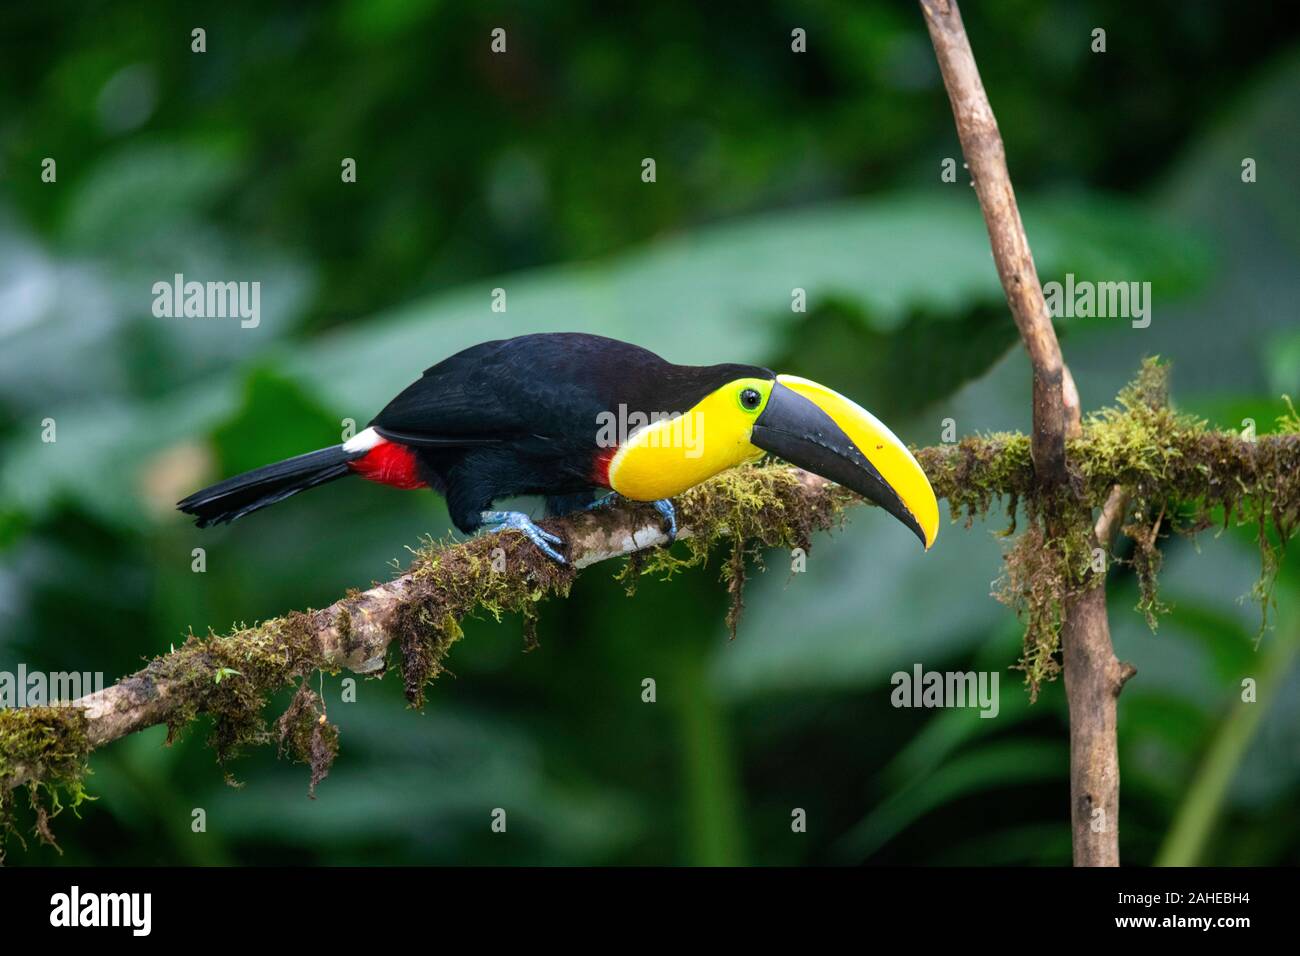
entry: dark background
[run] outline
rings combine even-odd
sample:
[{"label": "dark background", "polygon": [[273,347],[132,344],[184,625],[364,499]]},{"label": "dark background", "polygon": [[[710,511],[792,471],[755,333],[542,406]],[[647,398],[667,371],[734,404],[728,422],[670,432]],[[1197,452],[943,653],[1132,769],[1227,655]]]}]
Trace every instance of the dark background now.
[{"label": "dark background", "polygon": [[[184,493],[239,470],[339,441],[344,418],[364,422],[426,366],[473,342],[532,330],[589,330],[630,339],[681,362],[751,361],[821,380],[865,403],[914,445],[936,444],[949,418],[959,434],[1028,426],[1028,374],[998,285],[972,189],[940,179],[943,159],[961,155],[919,10],[909,3],[656,4],[619,10],[597,3],[454,4],[429,0],[359,0],[323,4],[9,3],[0,14],[0,669],[102,670],[111,681],[185,636],[327,602],[387,574],[421,536],[450,530],[439,498],[346,481],[226,528],[200,533],[169,508]],[[1031,707],[1018,679],[1018,622],[990,597],[1005,519],[945,528],[930,555],[879,512],[863,512],[811,553],[804,575],[775,553],[751,583],[738,639],[728,643],[717,566],[624,594],[608,566],[586,572],[569,599],[544,606],[539,649],[524,655],[519,620],[471,622],[422,714],[406,709],[395,677],[359,683],[357,704],[342,703],[339,677],[323,681],[343,753],[312,802],[304,769],[258,751],[231,768],[245,787],[227,788],[198,727],[170,748],[157,727],[93,755],[92,802],[54,821],[63,851],[10,844],[9,863],[1067,863],[1070,855],[1064,690],[1055,683]],[[1057,326],[1087,409],[1107,403],[1148,354],[1172,359],[1175,401],[1222,427],[1268,430],[1300,385],[1297,157],[1300,33],[1274,3],[1023,2],[967,4],[967,26],[1002,133],[1041,276],[1152,282],[1152,324],[1066,318]],[[1174,610],[1148,631],[1127,569],[1113,571],[1111,614],[1118,652],[1140,670],[1121,698],[1122,856],[1129,863],[1294,864],[1300,856],[1299,574],[1282,571],[1275,624],[1256,649],[1260,610],[1246,598],[1260,570],[1250,528],[1167,542],[1163,597]],[[892,709],[889,675],[913,667],[1001,672],[1001,714]],[[151,286],[180,272],[190,279],[262,282],[262,323],[153,317]],[[1259,703],[1239,703],[1242,678],[1260,681]],[[494,807],[508,809],[508,834],[489,832]],[[508,53],[490,53],[489,32],[507,29]],[[792,288],[807,289],[809,313],[791,313]],[[207,29],[207,53],[190,52],[190,29]],[[807,30],[808,53],[790,52],[792,28]],[[357,160],[357,183],[339,181],[343,157]],[[507,289],[508,312],[489,311],[494,287]],[[206,548],[207,573],[191,572],[191,549]],[[58,442],[40,442],[42,419],[56,419]],[[658,703],[641,702],[643,678],[656,678]],[[57,160],[57,183],[40,182],[43,158]],[[656,158],[657,182],[641,182],[642,158]],[[807,811],[807,833],[791,833],[792,809]],[[190,832],[195,807],[207,810],[207,833]],[[1257,161],[1258,182],[1240,181],[1245,157]]]}]

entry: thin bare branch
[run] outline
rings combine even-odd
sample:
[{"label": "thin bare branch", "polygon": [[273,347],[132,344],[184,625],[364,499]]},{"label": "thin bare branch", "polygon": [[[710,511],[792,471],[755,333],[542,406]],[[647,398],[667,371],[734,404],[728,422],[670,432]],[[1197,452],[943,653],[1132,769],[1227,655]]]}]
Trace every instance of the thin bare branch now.
[{"label": "thin bare branch", "polygon": [[1067,479],[1065,453],[1067,423],[1063,393],[1066,370],[1017,205],[1006,162],[1003,143],[955,0],[920,0],[953,111],[957,132],[988,230],[994,259],[1007,299],[1033,367],[1033,452],[1036,469],[1046,484],[1064,485]]},{"label": "thin bare branch", "polygon": [[1112,489],[1108,498],[1101,510],[1094,528],[1094,532],[1100,547],[1104,548],[1108,547],[1115,533],[1122,525],[1124,514],[1129,501],[1129,493],[1120,486],[1116,485]]},{"label": "thin bare branch", "polygon": [[[995,263],[1012,313],[1033,366],[1033,460],[1041,483],[1071,495],[1065,441],[1083,433],[1078,389],[1063,360],[1010,181],[1003,143],[955,0],[920,0],[954,115],[957,131],[988,229]],[[1072,810],[1075,862],[1081,865],[1118,865],[1118,761],[1115,728],[1115,699],[1128,676],[1115,658],[1109,634],[1103,574],[1092,587],[1065,603],[1062,636],[1065,676],[1070,708]]]}]

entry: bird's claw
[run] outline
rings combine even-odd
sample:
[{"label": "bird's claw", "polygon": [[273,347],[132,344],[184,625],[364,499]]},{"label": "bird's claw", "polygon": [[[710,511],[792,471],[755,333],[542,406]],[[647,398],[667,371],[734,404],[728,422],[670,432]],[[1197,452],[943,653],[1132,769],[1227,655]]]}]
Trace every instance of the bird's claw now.
[{"label": "bird's claw", "polygon": [[510,529],[520,531],[541,551],[554,561],[562,565],[568,563],[562,553],[551,545],[563,546],[564,540],[559,536],[542,529],[527,515],[521,512],[506,512],[489,511],[481,513],[482,521],[498,530]]},{"label": "bird's claw", "polygon": [[675,507],[670,499],[665,498],[654,501],[653,506],[665,521],[665,532],[668,538],[669,546],[675,542],[678,530]]},{"label": "bird's claw", "polygon": [[[656,511],[660,514],[664,522],[664,528],[670,546],[676,540],[678,529],[675,507],[671,499],[664,498],[651,502]],[[623,498],[617,492],[613,492],[592,502],[584,507],[582,511],[593,511],[609,507],[619,502]]]},{"label": "bird's claw", "polygon": [[[656,511],[660,514],[664,521],[664,528],[670,546],[676,539],[678,530],[675,506],[670,499],[665,498],[651,502]],[[622,497],[617,492],[613,492],[587,505],[583,510],[590,511],[606,508],[620,501]]]}]

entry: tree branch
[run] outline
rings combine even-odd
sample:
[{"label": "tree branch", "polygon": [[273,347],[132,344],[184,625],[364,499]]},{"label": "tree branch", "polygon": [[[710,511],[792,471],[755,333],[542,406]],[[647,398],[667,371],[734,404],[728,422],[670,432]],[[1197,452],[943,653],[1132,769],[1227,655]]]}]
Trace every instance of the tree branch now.
[{"label": "tree branch", "polygon": [[1065,443],[1067,424],[1063,395],[1066,372],[1010,180],[1002,140],[955,0],[920,0],[953,112],[958,135],[989,234],[993,256],[1010,308],[1033,367],[1033,456],[1038,474],[1047,484],[1066,484]]},{"label": "tree branch", "polygon": [[[994,257],[1007,300],[1033,367],[1033,458],[1040,481],[1067,496],[1071,494],[1065,440],[1081,433],[1081,412],[1077,388],[1063,360],[1010,181],[1003,144],[955,0],[920,0],[953,111],[957,130],[987,226]],[[1134,669],[1115,660],[1108,626],[1103,572],[1092,586],[1070,597],[1062,608],[1065,675],[1070,714],[1072,813],[1076,865],[1118,865],[1118,770],[1115,699]],[[1059,520],[1052,532],[1062,533]]]},{"label": "tree branch", "polygon": [[223,761],[245,744],[264,742],[260,710],[268,694],[317,670],[378,674],[386,670],[389,645],[400,641],[407,696],[418,705],[426,682],[439,673],[442,656],[459,635],[459,620],[479,610],[521,613],[531,620],[536,603],[551,594],[566,594],[578,570],[615,558],[652,552],[665,568],[702,563],[709,550],[724,538],[773,546],[811,548],[812,533],[835,526],[854,495],[816,475],[788,467],[750,468],[726,473],[678,498],[679,534],[689,553],[683,560],[659,548],[668,542],[658,513],[648,506],[628,504],[540,522],[567,541],[569,566],[555,565],[515,531],[484,535],[460,543],[428,544],[398,578],[348,595],[323,610],[294,613],[225,635],[195,637],[110,687],[64,706],[0,710],[0,819],[3,823],[4,797],[18,785],[70,777],[68,757],[81,757],[109,742],[154,725],[167,724],[173,736],[200,712],[213,714],[218,724],[212,741]]}]

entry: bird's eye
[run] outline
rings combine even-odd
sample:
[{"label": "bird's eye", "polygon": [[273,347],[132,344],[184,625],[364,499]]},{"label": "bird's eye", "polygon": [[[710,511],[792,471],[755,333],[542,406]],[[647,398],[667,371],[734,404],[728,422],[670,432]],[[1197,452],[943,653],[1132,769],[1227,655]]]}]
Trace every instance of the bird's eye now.
[{"label": "bird's eye", "polygon": [[742,407],[748,410],[756,409],[761,404],[762,398],[761,393],[757,390],[753,388],[745,388],[740,392],[739,399]]}]

